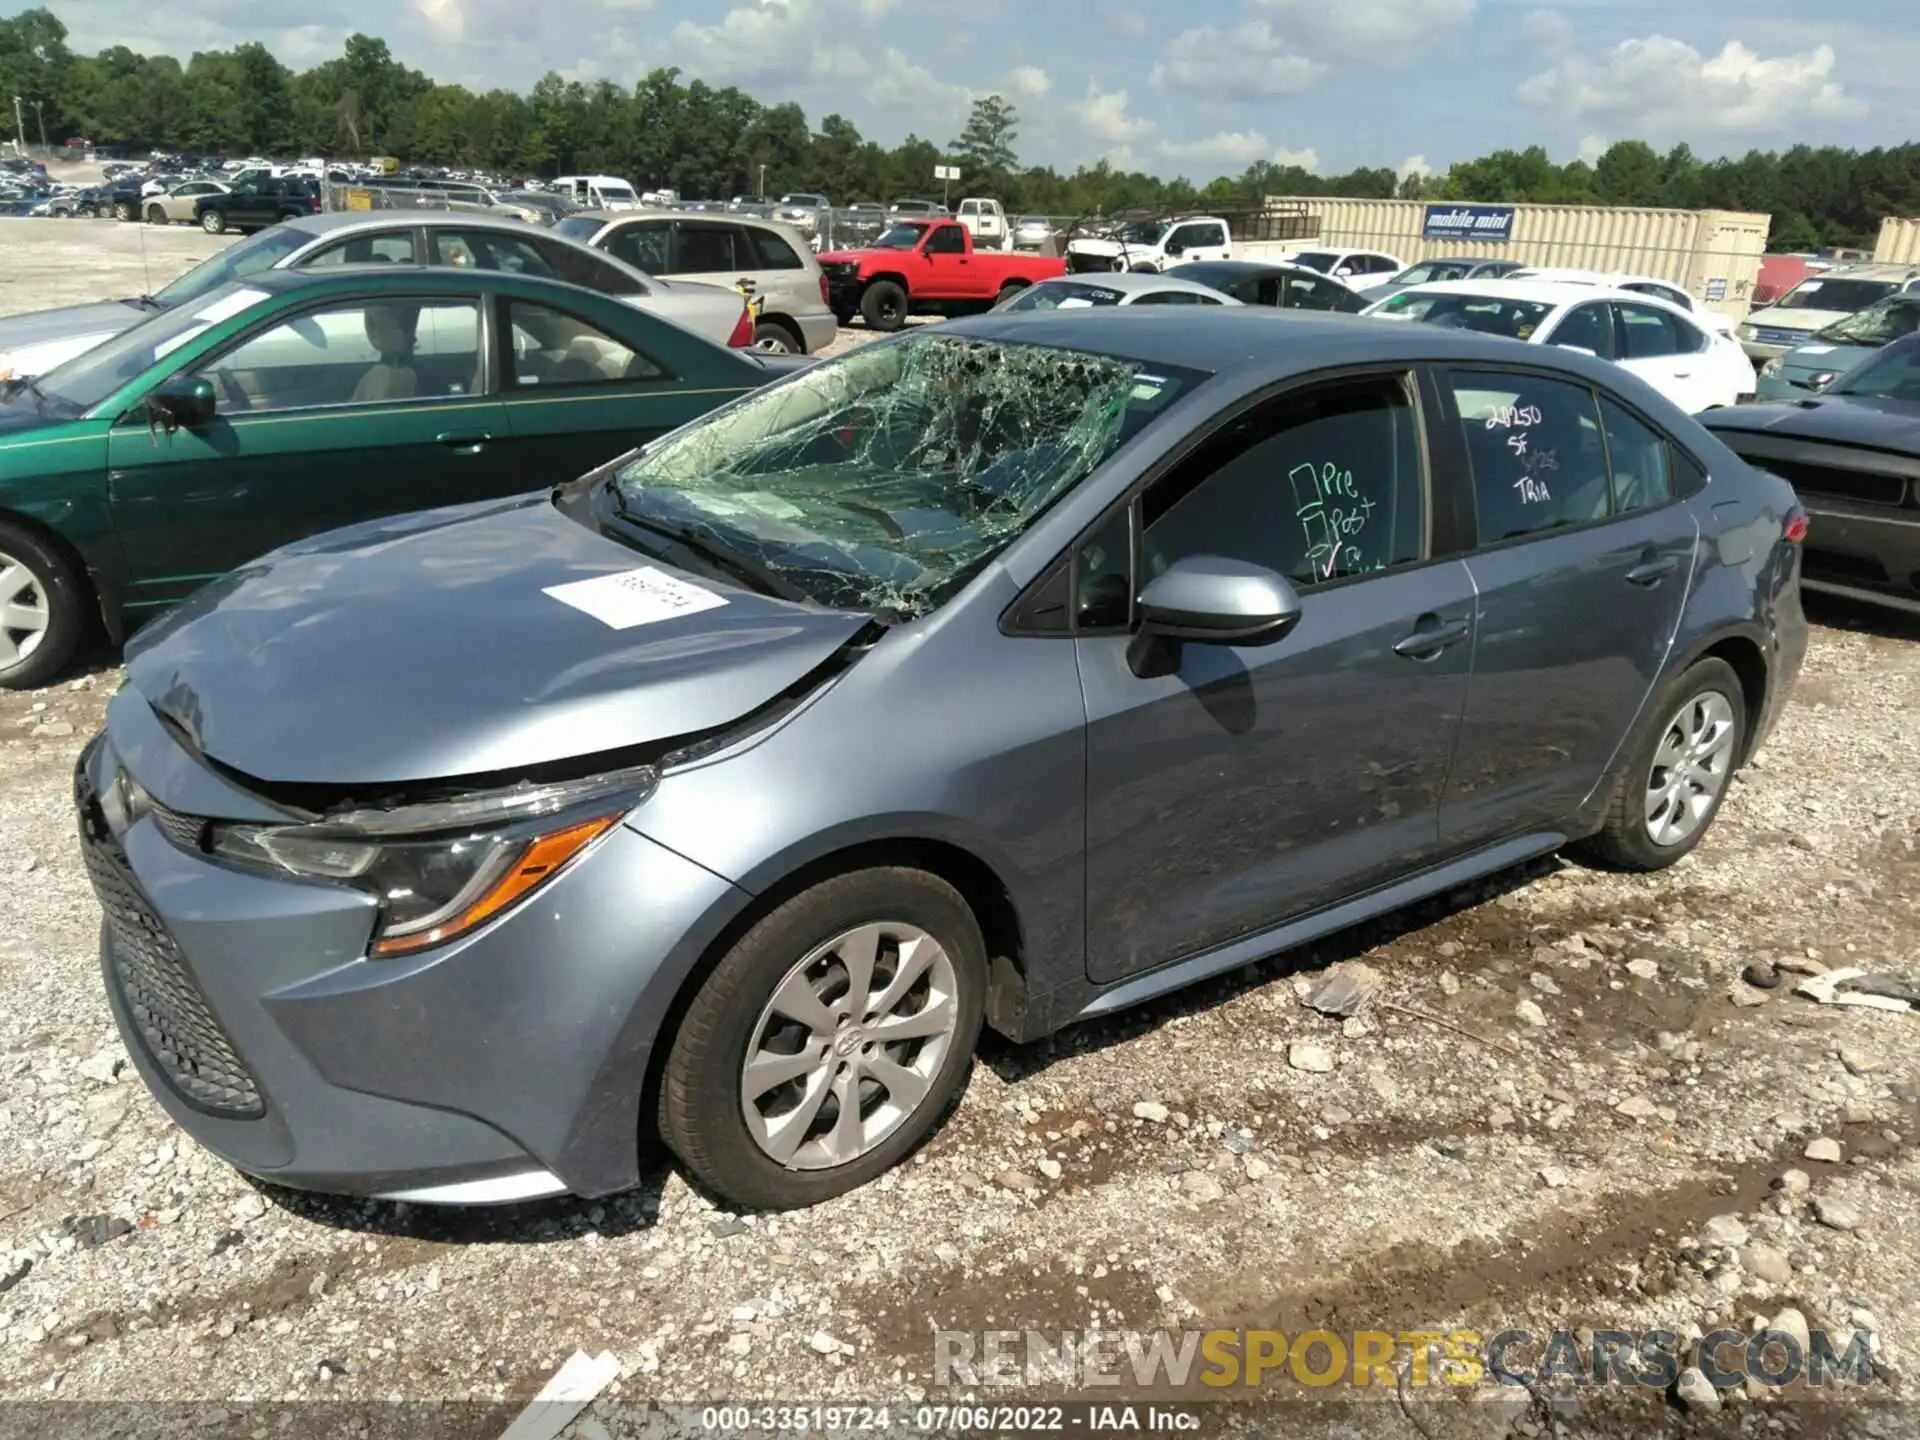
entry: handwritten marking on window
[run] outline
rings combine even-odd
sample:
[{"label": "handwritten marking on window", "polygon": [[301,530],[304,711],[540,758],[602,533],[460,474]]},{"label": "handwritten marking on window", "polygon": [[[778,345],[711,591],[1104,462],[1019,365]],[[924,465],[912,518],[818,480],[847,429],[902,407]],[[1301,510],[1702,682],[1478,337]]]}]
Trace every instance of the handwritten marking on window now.
[{"label": "handwritten marking on window", "polygon": [[1318,579],[1331,578],[1337,571],[1352,572],[1384,568],[1384,564],[1368,564],[1354,540],[1365,528],[1376,502],[1361,495],[1351,473],[1330,462],[1317,466],[1310,462],[1296,466],[1287,474],[1296,502],[1296,512],[1308,545],[1306,557]]},{"label": "handwritten marking on window", "polygon": [[1517,456],[1525,456],[1528,452],[1529,435],[1523,432],[1508,437],[1507,442],[1508,446]]},{"label": "handwritten marking on window", "polygon": [[1514,487],[1519,494],[1523,504],[1531,504],[1551,501],[1552,495],[1545,482],[1531,477],[1523,477],[1514,483]]},{"label": "handwritten marking on window", "polygon": [[1486,418],[1485,428],[1489,430],[1497,429],[1526,428],[1539,424],[1543,418],[1538,406],[1499,405],[1493,408]]}]

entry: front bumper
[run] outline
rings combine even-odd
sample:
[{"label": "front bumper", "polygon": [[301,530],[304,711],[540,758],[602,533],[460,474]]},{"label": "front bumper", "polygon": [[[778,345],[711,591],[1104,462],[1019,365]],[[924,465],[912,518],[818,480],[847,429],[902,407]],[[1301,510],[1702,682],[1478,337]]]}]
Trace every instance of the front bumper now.
[{"label": "front bumper", "polygon": [[[632,1186],[638,1175],[642,1091],[657,1027],[716,914],[732,914],[732,886],[626,827],[615,827],[571,868],[474,935],[422,955],[370,961],[365,953],[377,915],[373,898],[348,887],[252,874],[215,863],[197,848],[202,823],[174,805],[195,791],[194,760],[160,729],[139,697],[123,692],[109,712],[109,731],[84,752],[74,780],[83,851],[105,915],[101,952],[107,995],[130,1056],[163,1108],[196,1140],[242,1170],[282,1185],[340,1193],[456,1203],[520,1200],[564,1191],[597,1196]],[[114,834],[99,799],[122,768],[155,796],[156,807]]]},{"label": "front bumper", "polygon": [[[1809,590],[1887,606],[1911,613],[1920,613],[1920,510],[1910,492],[1909,502],[1898,509],[1802,493],[1802,502],[1809,514],[1809,530],[1805,545],[1803,584]],[[1916,481],[1907,488],[1913,492],[1920,484]]]}]

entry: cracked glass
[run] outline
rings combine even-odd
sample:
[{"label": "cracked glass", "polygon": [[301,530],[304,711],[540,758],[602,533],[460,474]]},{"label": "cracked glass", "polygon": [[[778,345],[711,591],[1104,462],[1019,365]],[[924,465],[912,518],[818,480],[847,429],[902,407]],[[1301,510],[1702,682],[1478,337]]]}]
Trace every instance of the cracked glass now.
[{"label": "cracked glass", "polygon": [[910,618],[936,606],[1205,374],[1116,356],[1038,345],[925,332],[869,345],[743,399],[663,439],[616,473],[613,483],[622,510],[638,523],[692,532],[764,568],[807,598],[829,606]]}]

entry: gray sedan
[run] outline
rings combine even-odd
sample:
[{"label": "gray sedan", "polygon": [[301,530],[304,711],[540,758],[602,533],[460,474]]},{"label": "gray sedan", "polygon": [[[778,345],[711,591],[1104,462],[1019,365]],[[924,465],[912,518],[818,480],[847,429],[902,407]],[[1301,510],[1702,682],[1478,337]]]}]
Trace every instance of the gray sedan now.
[{"label": "gray sedan", "polygon": [[1789,696],[1805,649],[1797,548],[1806,523],[1787,484],[1750,467],[1634,376],[1583,354],[1431,328],[1241,307],[1135,307],[977,317],[919,330],[793,374],[555,492],[380,521],[284,548],[213,584],[133,643],[127,678],[75,779],[84,853],[103,909],[107,997],[140,1073],[181,1127],[244,1171],[294,1186],[458,1204],[633,1186],[653,1134],[713,1193],[744,1207],[805,1206],[880,1176],[934,1131],[964,1085],[983,1024],[1019,1042],[1120,1010],[1566,846],[1599,865],[1655,871],[1691,851]]},{"label": "gray sedan", "polygon": [[1430,259],[1409,266],[1382,282],[1359,288],[1358,293],[1370,304],[1409,287],[1442,281],[1500,278],[1520,269],[1519,261],[1464,257]]}]

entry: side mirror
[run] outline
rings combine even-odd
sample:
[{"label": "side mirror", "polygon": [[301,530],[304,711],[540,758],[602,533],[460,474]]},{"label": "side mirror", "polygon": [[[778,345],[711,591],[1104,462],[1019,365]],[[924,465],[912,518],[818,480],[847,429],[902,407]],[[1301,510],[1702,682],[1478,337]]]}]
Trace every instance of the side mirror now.
[{"label": "side mirror", "polygon": [[1281,575],[1258,565],[1219,556],[1199,555],[1178,559],[1145,586],[1139,597],[1143,632],[1185,641],[1238,645],[1271,643],[1281,638],[1299,622],[1301,601],[1293,586]]},{"label": "side mirror", "polygon": [[176,426],[192,430],[202,428],[211,423],[216,412],[216,396],[211,380],[198,376],[176,375],[165,381],[147,396],[146,403],[149,408],[158,412]]}]

